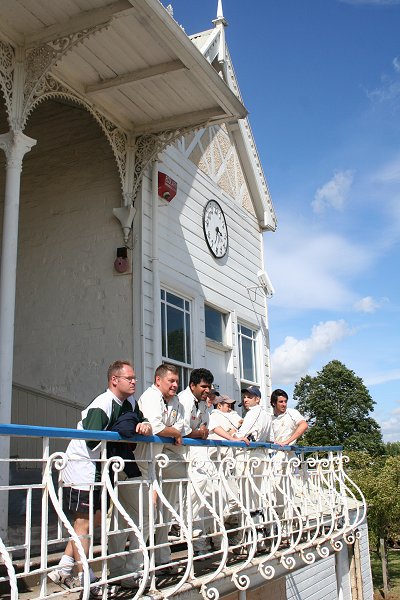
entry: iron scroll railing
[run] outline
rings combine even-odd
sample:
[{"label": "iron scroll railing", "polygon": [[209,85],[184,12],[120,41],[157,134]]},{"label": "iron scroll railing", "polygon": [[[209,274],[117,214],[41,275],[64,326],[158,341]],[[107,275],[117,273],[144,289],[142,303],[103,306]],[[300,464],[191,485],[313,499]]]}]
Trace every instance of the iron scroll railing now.
[{"label": "iron scroll railing", "polygon": [[[251,587],[250,573],[256,572],[264,580],[270,580],[327,556],[354,542],[358,526],[365,520],[366,506],[361,492],[344,471],[345,458],[340,447],[281,447],[270,444],[212,441],[184,440],[184,449],[177,449],[172,440],[155,436],[129,438],[136,443],[135,458],[128,460],[115,456],[107,457],[107,442],[124,442],[118,433],[0,424],[0,436],[42,438],[42,454],[38,456],[1,458],[0,504],[6,496],[9,504],[8,522],[1,523],[0,555],[3,567],[0,571],[0,585],[9,586],[9,598],[57,598],[63,593],[48,578],[69,539],[73,540],[78,550],[84,579],[70,593],[80,592],[83,600],[90,598],[89,568],[98,576],[104,600],[136,578],[131,598],[147,595],[171,597],[197,588],[206,598],[218,598],[220,581],[228,578],[237,589],[244,590]],[[91,515],[89,525],[89,552],[85,555],[82,536],[76,535],[63,500],[66,489],[61,477],[69,459],[63,451],[52,452],[52,445],[61,438],[67,441],[72,439],[97,440],[100,444],[101,479],[90,487],[90,503],[95,489],[99,490],[101,498],[101,525],[96,529]],[[36,579],[35,595],[23,596],[21,581]],[[138,477],[126,478],[127,464],[136,462],[142,474]]]}]

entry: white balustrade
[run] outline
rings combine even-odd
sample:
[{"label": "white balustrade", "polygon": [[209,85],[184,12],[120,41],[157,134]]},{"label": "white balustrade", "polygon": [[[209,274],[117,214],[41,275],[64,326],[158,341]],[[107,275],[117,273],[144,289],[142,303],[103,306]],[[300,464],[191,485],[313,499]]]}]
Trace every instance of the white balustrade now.
[{"label": "white balustrade", "polygon": [[[110,432],[78,432],[74,430],[0,425],[0,435],[38,437],[43,439],[43,456],[2,458],[1,463],[10,465],[10,485],[0,487],[0,502],[7,497],[9,501],[8,537],[0,540],[1,571],[0,584],[9,586],[10,598],[54,598],[61,595],[46,575],[53,569],[68,540],[73,540],[77,546],[84,574],[82,599],[89,598],[89,566],[100,578],[105,600],[110,586],[121,581],[121,577],[110,577],[110,565],[136,564],[141,578],[139,587],[131,597],[161,593],[166,598],[196,588],[206,597],[219,598],[218,582],[227,577],[239,591],[251,587],[250,573],[255,569],[266,580],[281,576],[286,571],[300,568],[341,549],[344,543],[353,544],[359,526],[365,518],[365,502],[361,492],[344,471],[345,458],[340,448],[288,448],[283,450],[271,444],[252,444],[248,449],[243,443],[184,441],[201,449],[188,460],[171,452],[158,452],[160,437],[136,438],[136,458],[142,477],[127,479],[124,471],[125,463],[121,457],[107,458],[107,440],[121,440],[118,434]],[[57,438],[69,439],[83,436],[101,441],[101,480],[91,486],[90,502],[95,488],[101,491],[101,527],[96,530],[91,515],[89,531],[90,549],[86,557],[81,538],[76,534],[62,498],[67,489],[63,484],[61,476],[69,458],[62,452],[51,453],[52,442]],[[33,575],[40,583],[28,597],[18,590],[22,579],[33,581]],[[37,482],[23,481],[24,473],[32,479],[32,469],[26,469],[28,463],[40,465],[41,476]],[[180,532],[173,538],[165,534],[172,528]],[[167,555],[171,573],[165,571]],[[127,501],[134,505],[135,513],[129,509]]]}]

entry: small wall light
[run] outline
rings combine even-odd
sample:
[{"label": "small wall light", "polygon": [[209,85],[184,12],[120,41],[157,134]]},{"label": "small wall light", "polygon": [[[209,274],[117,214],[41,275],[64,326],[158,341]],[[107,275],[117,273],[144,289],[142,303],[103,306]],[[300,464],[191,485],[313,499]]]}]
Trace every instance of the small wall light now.
[{"label": "small wall light", "polygon": [[117,257],[114,262],[114,266],[115,270],[119,273],[126,273],[129,269],[128,248],[126,247],[119,247],[121,248],[117,248]]}]

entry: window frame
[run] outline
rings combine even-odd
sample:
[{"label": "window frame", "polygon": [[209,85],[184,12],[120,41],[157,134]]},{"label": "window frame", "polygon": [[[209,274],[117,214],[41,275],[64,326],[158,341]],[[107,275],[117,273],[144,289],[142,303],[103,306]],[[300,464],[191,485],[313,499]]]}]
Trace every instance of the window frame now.
[{"label": "window frame", "polygon": [[[188,386],[190,374],[193,368],[193,321],[194,303],[192,298],[186,296],[180,292],[169,288],[160,284],[160,307],[161,317],[160,321],[161,329],[161,353],[162,363],[172,364],[178,367],[180,373],[179,378],[179,385],[178,392]],[[168,338],[167,329],[168,325],[167,310],[167,306],[171,306],[183,313],[184,333],[183,332],[184,346],[184,353],[186,360],[188,357],[188,341],[189,343],[190,361],[181,361],[168,356]],[[183,309],[167,300],[167,293],[175,296],[183,301]],[[187,332],[187,314],[189,319],[190,333]],[[185,307],[188,302],[188,309]],[[163,353],[165,348],[166,354]]]},{"label": "window frame", "polygon": [[[261,369],[259,351],[259,329],[242,321],[238,320],[237,323],[238,357],[239,377],[242,387],[253,385],[260,387],[260,377]],[[251,341],[252,353],[252,361],[253,365],[252,368],[255,379],[251,380],[244,377],[243,360],[243,350],[242,339],[244,338]],[[251,339],[248,335],[243,335],[242,327],[252,331],[252,335]]]},{"label": "window frame", "polygon": [[[208,347],[213,347],[216,349],[228,351],[232,350],[232,337],[231,332],[232,314],[210,303],[206,302],[204,304],[204,333],[206,345]],[[223,342],[214,339],[207,336],[206,329],[206,309],[208,308],[219,313],[224,320],[223,327]]]}]

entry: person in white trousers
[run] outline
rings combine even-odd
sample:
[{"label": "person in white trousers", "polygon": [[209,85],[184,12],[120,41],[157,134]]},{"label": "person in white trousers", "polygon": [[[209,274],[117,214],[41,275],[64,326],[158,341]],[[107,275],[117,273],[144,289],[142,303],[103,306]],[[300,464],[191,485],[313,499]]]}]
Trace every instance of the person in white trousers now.
[{"label": "person in white trousers", "polygon": [[[173,508],[184,518],[184,507],[179,505],[179,485],[187,480],[187,448],[182,445],[182,437],[191,432],[185,421],[183,407],[177,395],[179,383],[179,369],[173,364],[161,364],[155,371],[154,384],[145,391],[139,399],[139,407],[152,428],[153,435],[174,438],[174,444],[156,444],[156,454],[164,454],[170,462],[164,467],[156,466],[156,475],[162,493]],[[162,522],[156,526],[156,542],[157,546],[155,556],[156,565],[168,565],[171,561],[171,551],[168,541],[168,531],[172,516],[160,499],[158,501]],[[143,460],[149,460],[150,456],[142,453],[146,451],[144,444],[134,452],[141,465]],[[170,565],[166,570],[172,573],[174,569]]]},{"label": "person in white trousers", "polygon": [[[190,427],[190,432],[184,437],[195,439],[207,439],[209,431],[208,427],[210,412],[207,401],[210,393],[214,377],[208,369],[202,368],[193,369],[190,375],[189,384],[178,396],[183,407],[186,427]],[[190,467],[191,480],[195,482],[201,493],[210,501],[217,474],[216,469],[210,457],[209,447],[190,446],[188,456]],[[210,529],[211,525],[206,526],[206,510],[202,509],[202,502],[193,485],[191,485],[188,500],[191,504],[193,521],[200,517],[197,533],[198,537],[193,544],[195,556],[204,556],[209,550],[206,538],[206,528]]]}]

